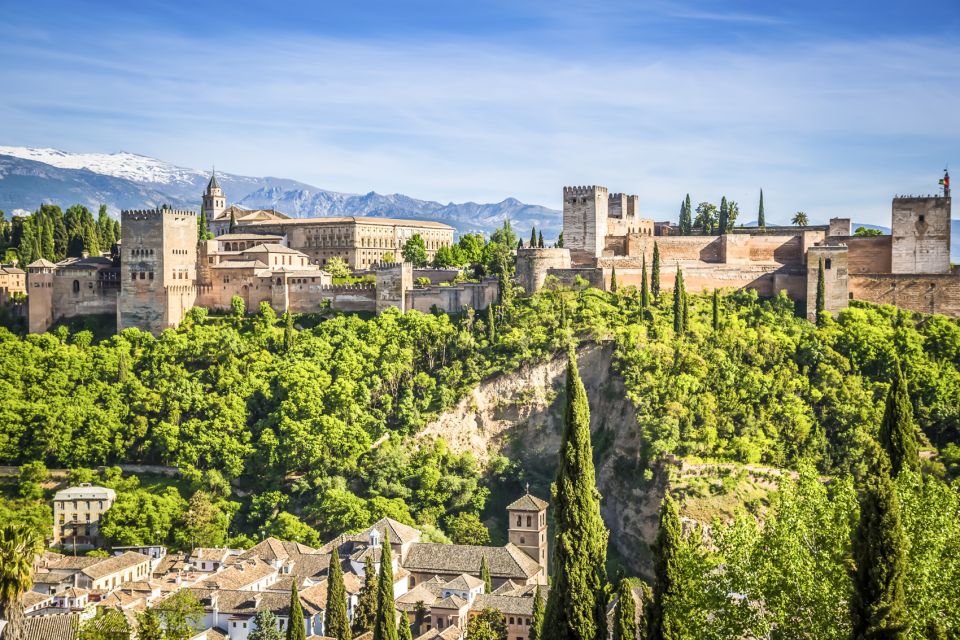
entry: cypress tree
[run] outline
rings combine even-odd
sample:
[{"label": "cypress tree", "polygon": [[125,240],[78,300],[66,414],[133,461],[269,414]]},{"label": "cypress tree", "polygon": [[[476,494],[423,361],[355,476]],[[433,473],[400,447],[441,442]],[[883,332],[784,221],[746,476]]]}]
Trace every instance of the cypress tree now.
[{"label": "cypress tree", "polygon": [[522,239],[519,239],[518,241],[517,248],[518,250],[523,248],[523,244]]},{"label": "cypress tree", "polygon": [[379,583],[371,556],[369,554],[365,560],[364,573],[365,581],[360,591],[353,621],[353,628],[355,635],[368,631],[372,628],[376,609],[376,600],[379,589]]},{"label": "cypress tree", "polygon": [[909,469],[915,472],[919,470],[918,448],[913,419],[913,414],[906,381],[901,369],[899,360],[895,360],[889,389],[886,398],[885,410],[879,433],[879,442],[889,457],[893,475],[898,475],[902,469]]},{"label": "cypress tree", "polygon": [[618,288],[616,276],[616,271],[614,266],[611,271],[610,290],[612,293],[616,293]]},{"label": "cypress tree", "polygon": [[484,593],[490,594],[493,590],[492,585],[492,581],[485,555],[481,559],[481,565],[480,569],[481,579],[484,583]]},{"label": "cypress tree", "polygon": [[679,334],[683,332],[684,328],[684,292],[683,275],[678,264],[673,295],[673,324],[675,333]]},{"label": "cypress tree", "polygon": [[538,234],[538,246],[539,248],[543,248],[545,247],[543,235],[541,229]]},{"label": "cypress tree", "polygon": [[531,235],[529,243],[529,248],[533,248],[537,247],[537,238],[536,231],[535,227],[531,227]]},{"label": "cypress tree", "polygon": [[543,623],[544,619],[544,603],[539,583],[535,591],[532,615],[532,624],[529,633],[529,640],[541,640],[542,636]]},{"label": "cypress tree", "polygon": [[197,234],[198,241],[206,240],[206,227],[207,223],[205,210],[202,208],[198,219]]},{"label": "cypress tree", "polygon": [[653,548],[655,557],[654,562],[655,578],[652,601],[647,605],[648,640],[681,640],[682,631],[673,616],[672,605],[679,597],[681,589],[680,580],[681,565],[678,556],[681,543],[682,530],[678,505],[667,492],[661,504],[659,520],[659,530]]},{"label": "cypress tree", "polygon": [[630,585],[626,578],[622,578],[619,583],[618,588],[618,603],[614,619],[613,640],[637,640],[636,610],[636,605]]},{"label": "cypress tree", "polygon": [[712,327],[715,332],[719,329],[719,306],[718,291],[715,287],[713,294],[712,305]]},{"label": "cypress tree", "polygon": [[759,207],[758,216],[758,227],[765,230],[765,219],[764,204],[763,191],[761,188],[760,195]]},{"label": "cypress tree", "polygon": [[230,221],[229,226],[229,233],[235,233],[237,226],[236,216],[234,211],[231,211]]},{"label": "cypress tree", "polygon": [[376,613],[373,628],[373,640],[397,640],[396,611],[393,592],[394,585],[389,534],[385,529],[381,553],[376,604]]},{"label": "cypress tree", "polygon": [[496,332],[495,313],[494,304],[489,304],[487,310],[487,319],[488,341],[491,346],[496,343]]},{"label": "cypress tree", "polygon": [[649,292],[647,271],[645,253],[642,259],[642,267],[641,300],[641,307],[644,311],[649,307]]},{"label": "cypress tree", "polygon": [[557,248],[564,248],[564,239],[562,230],[559,234],[558,239],[556,245]]},{"label": "cypress tree", "polygon": [[350,640],[352,636],[347,613],[347,600],[341,564],[337,549],[334,548],[329,562],[327,599],[324,624],[324,635],[339,640]]},{"label": "cypress tree", "polygon": [[406,613],[401,613],[398,623],[397,632],[397,636],[398,640],[414,640],[411,631],[411,627]]},{"label": "cypress tree", "polygon": [[721,202],[719,213],[719,227],[718,231],[720,235],[726,234],[729,215],[729,209],[726,197],[723,195]]},{"label": "cypress tree", "polygon": [[555,511],[556,537],[553,579],[547,602],[540,636],[541,640],[600,640],[606,638],[606,579],[605,564],[608,533],[600,516],[600,495],[596,487],[590,435],[590,416],[587,396],[577,368],[575,356],[571,351],[567,367],[565,415],[557,476],[551,491]]},{"label": "cypress tree", "polygon": [[659,299],[660,291],[660,254],[657,242],[654,242],[653,259],[651,274],[651,294],[655,302]]},{"label": "cypress tree", "polygon": [[688,329],[689,312],[688,299],[688,295],[685,286],[685,281],[682,291],[682,326],[685,333]]},{"label": "cypress tree", "polygon": [[822,326],[823,321],[822,319],[825,308],[825,290],[824,267],[824,261],[822,255],[819,260],[815,307],[816,318],[815,318],[817,326]]},{"label": "cypress tree", "polygon": [[682,201],[679,215],[678,220],[678,229],[680,235],[686,235],[685,229],[686,227],[685,221],[685,217],[686,211],[685,202]]},{"label": "cypress tree", "polygon": [[685,200],[684,204],[685,208],[685,228],[684,235],[692,235],[692,206],[691,199],[689,194],[687,194]]},{"label": "cypress tree", "polygon": [[290,351],[295,343],[296,335],[293,320],[293,316],[292,312],[288,310],[285,314],[284,339],[284,347],[286,351]]},{"label": "cypress tree", "polygon": [[306,636],[305,621],[302,607],[298,593],[297,581],[294,580],[291,590],[291,594],[289,618],[287,629],[286,640],[305,640]]},{"label": "cypress tree", "polygon": [[852,546],[855,565],[853,594],[851,600],[852,636],[854,640],[900,640],[907,637],[908,623],[903,582],[906,566],[904,551],[906,540],[900,519],[900,508],[894,484],[889,475],[889,466],[884,453],[879,458],[884,461],[869,477],[860,499],[860,520],[853,534]]}]

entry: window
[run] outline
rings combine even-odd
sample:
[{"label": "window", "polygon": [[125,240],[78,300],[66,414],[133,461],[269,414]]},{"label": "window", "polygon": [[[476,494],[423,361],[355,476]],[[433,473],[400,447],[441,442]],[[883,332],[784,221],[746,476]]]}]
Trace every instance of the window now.
[{"label": "window", "polygon": [[517,521],[516,526],[518,526],[518,527],[522,525],[522,516],[520,515],[517,516]]},{"label": "window", "polygon": [[74,280],[72,285],[73,291],[74,295],[75,294],[79,293],[80,289],[80,285],[78,280]]},{"label": "window", "polygon": [[527,527],[531,527],[532,525],[532,519],[530,515],[527,515],[526,520],[526,525]]},{"label": "window", "polygon": [[829,257],[825,261],[824,265],[826,270],[827,270],[831,269],[832,261]]},{"label": "window", "polygon": [[919,221],[921,224],[925,222],[925,216],[926,215],[922,214],[920,215],[919,216]]},{"label": "window", "polygon": [[525,544],[525,537],[521,536],[520,539],[520,543],[521,545]]}]

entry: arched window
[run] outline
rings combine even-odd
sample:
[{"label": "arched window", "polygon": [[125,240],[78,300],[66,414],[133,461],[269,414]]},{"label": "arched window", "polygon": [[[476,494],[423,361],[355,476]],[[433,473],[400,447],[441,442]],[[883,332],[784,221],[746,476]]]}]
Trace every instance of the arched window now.
[{"label": "arched window", "polygon": [[80,290],[80,284],[78,280],[74,280],[72,285],[72,289],[74,294],[78,294]]}]

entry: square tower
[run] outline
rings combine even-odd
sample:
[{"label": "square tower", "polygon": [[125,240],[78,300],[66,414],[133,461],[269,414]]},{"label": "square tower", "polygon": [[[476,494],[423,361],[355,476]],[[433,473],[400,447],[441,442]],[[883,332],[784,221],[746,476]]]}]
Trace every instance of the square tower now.
[{"label": "square tower", "polygon": [[892,206],[892,244],[891,269],[894,274],[924,274],[946,273],[950,272],[951,212],[951,197],[931,197],[895,197]]},{"label": "square tower", "polygon": [[549,503],[528,493],[507,506],[509,523],[508,528],[508,540],[538,562],[545,578],[548,573],[548,555],[547,522],[546,513]]},{"label": "square tower", "polygon": [[580,186],[576,187],[563,187],[563,225],[564,247],[570,249],[572,258],[575,263],[589,263],[601,256],[605,245],[605,238],[607,234],[608,203],[608,188],[600,186]]},{"label": "square tower", "polygon": [[121,290],[117,307],[117,321],[118,331],[134,327],[157,334],[167,328],[176,326],[195,303],[197,272],[197,213],[163,207],[150,210],[126,210],[121,213]]}]

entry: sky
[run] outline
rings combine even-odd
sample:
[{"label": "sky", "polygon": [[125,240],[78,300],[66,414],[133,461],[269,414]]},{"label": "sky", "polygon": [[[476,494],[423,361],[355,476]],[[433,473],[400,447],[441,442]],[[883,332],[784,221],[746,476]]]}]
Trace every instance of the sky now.
[{"label": "sky", "polygon": [[509,197],[560,209],[563,185],[597,184],[640,196],[642,216],[674,219],[686,193],[696,202],[739,201],[743,220],[755,219],[759,191],[763,188],[768,222],[785,222],[801,209],[815,222],[846,215],[860,222],[889,224],[890,198],[901,193],[934,193],[945,166],[953,160],[960,170],[960,13],[956,1],[812,0],[757,1],[673,0],[616,1],[534,0],[376,2],[152,0],[112,2],[0,0],[0,144],[91,152],[131,151],[189,167],[215,167],[229,173],[290,178],[336,191],[398,193],[431,200],[493,202]]}]

